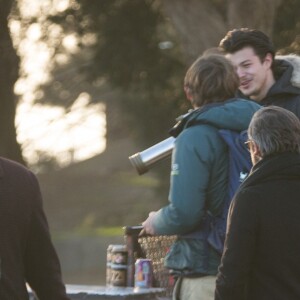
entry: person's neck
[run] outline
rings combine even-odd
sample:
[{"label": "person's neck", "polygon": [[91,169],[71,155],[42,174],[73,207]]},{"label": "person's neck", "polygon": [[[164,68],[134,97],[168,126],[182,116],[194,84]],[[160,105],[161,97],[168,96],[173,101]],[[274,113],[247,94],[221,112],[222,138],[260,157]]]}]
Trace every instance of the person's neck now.
[{"label": "person's neck", "polygon": [[251,99],[258,102],[262,101],[266,96],[271,87],[274,85],[275,81],[274,75],[273,74],[271,70],[270,71],[270,72],[266,79],[266,80],[263,86],[259,92],[260,93],[258,93],[254,95],[250,96],[250,100]]}]

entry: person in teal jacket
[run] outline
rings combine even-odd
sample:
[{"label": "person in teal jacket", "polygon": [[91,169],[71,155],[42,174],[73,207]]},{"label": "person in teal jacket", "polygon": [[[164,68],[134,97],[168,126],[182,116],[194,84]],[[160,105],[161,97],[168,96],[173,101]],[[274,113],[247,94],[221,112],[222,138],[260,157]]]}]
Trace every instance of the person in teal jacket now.
[{"label": "person in teal jacket", "polygon": [[170,181],[169,204],[155,212],[150,212],[149,217],[143,222],[144,232],[153,235],[178,235],[178,239],[172,246],[165,259],[165,265],[179,275],[173,294],[174,299],[196,300],[208,300],[214,298],[215,279],[221,256],[207,243],[206,239],[194,233],[198,233],[204,218],[208,212],[215,216],[220,213],[228,191],[228,175],[229,159],[227,146],[218,133],[218,129],[228,129],[240,132],[247,129],[253,115],[260,107],[256,102],[234,98],[239,85],[239,80],[233,67],[229,61],[221,55],[212,54],[199,57],[187,71],[184,82],[184,87],[187,98],[195,109],[180,122],[180,132],[175,141],[175,146],[172,154],[171,177]]}]

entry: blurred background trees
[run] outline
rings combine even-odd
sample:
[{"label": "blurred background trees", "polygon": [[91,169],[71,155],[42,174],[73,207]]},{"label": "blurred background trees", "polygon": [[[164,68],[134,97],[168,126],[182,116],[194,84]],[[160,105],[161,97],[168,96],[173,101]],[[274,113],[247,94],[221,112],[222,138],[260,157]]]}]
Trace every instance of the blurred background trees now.
[{"label": "blurred background trees", "polygon": [[[275,45],[280,49],[295,52],[299,51],[299,24],[297,12],[300,7],[299,0],[230,1],[166,0],[69,0],[62,10],[50,10],[48,14],[42,18],[23,19],[19,17],[22,27],[20,38],[25,37],[30,26],[38,22],[41,27],[41,39],[51,48],[52,54],[49,79],[40,86],[34,103],[47,104],[63,107],[67,112],[82,93],[89,95],[89,103],[105,103],[107,152],[111,143],[125,136],[137,142],[142,149],[166,137],[177,116],[189,108],[182,91],[182,80],[186,69],[190,63],[206,49],[217,46],[220,40],[228,30],[237,27],[249,27],[261,29],[274,38]],[[10,140],[15,140],[15,133],[12,126],[14,117],[13,110],[0,120],[10,125],[10,130],[5,131]],[[7,51],[11,56],[10,61],[2,57],[3,61],[16,65],[3,68],[14,69],[14,79],[4,86],[11,89],[16,79],[17,61],[13,56],[16,51]],[[9,152],[10,157],[23,161],[15,144],[13,148],[9,144],[5,147],[16,150]],[[2,17],[4,21],[11,8],[12,0],[6,2],[6,14]],[[49,155],[41,153],[39,163],[44,163],[49,159]],[[166,168],[158,168],[158,174],[162,174],[162,178],[166,178]],[[23,1],[18,0],[14,16],[18,19],[18,9]],[[64,46],[67,39],[73,43],[73,48]],[[11,38],[6,33],[6,40]],[[11,104],[15,101],[7,100]],[[3,151],[4,156],[9,154]]]},{"label": "blurred background trees", "polygon": [[[215,47],[228,30],[237,27],[251,27],[261,29],[274,38],[275,45],[282,53],[289,52],[299,53],[299,40],[300,24],[297,13],[300,8],[300,0],[260,0],[248,1],[164,0],[85,0],[43,1],[47,10],[34,15],[21,15],[22,7],[30,8],[28,0],[2,1],[0,39],[1,43],[0,70],[1,121],[0,132],[1,141],[0,155],[24,162],[18,142],[15,127],[16,104],[23,98],[18,99],[14,93],[14,85],[18,78],[26,76],[24,68],[19,71],[19,59],[16,53],[22,56],[23,42],[34,31],[38,32],[36,39],[48,48],[49,64],[44,71],[45,79],[38,82],[33,95],[33,105],[49,105],[62,108],[67,115],[78,100],[84,98],[83,102],[87,107],[99,103],[105,106],[106,128],[106,152],[110,152],[110,147],[125,137],[140,150],[168,137],[168,131],[173,125],[177,116],[185,112],[190,108],[182,90],[182,82],[186,69],[195,58],[208,48]],[[55,158],[45,151],[37,154],[38,160],[33,163],[27,162],[35,170],[49,170],[59,168]],[[162,197],[167,198],[169,164],[161,164],[155,170],[160,182],[158,186]],[[10,34],[8,20],[18,21],[18,29],[14,34]],[[33,146],[22,143],[22,149]],[[128,153],[123,149],[127,156],[134,153]],[[27,76],[32,71],[27,69]]]},{"label": "blurred background trees", "polygon": [[[32,105],[42,105],[62,108],[66,114],[72,110],[79,100],[81,104],[92,109],[95,104],[102,104],[105,110],[106,126],[106,152],[111,153],[110,147],[118,144],[120,140],[126,138],[130,144],[141,150],[167,137],[168,131],[173,125],[177,116],[185,112],[190,108],[183,94],[182,81],[186,70],[190,63],[205,50],[216,46],[228,30],[237,27],[251,27],[263,30],[273,38],[276,46],[283,53],[290,52],[299,53],[299,39],[300,25],[298,14],[300,7],[300,0],[264,0],[244,1],[232,0],[228,1],[186,0],[85,0],[43,1],[44,10],[40,9],[36,14],[22,14],[22,7],[33,8],[28,0],[2,1],[0,38],[1,46],[0,64],[1,68],[0,79],[1,122],[0,133],[1,140],[0,155],[25,163],[17,137],[15,125],[16,105],[24,100],[21,90],[19,100],[14,93],[14,85],[19,78],[29,77],[31,70],[19,69],[19,56],[24,62],[24,54],[31,56],[23,42],[29,36],[35,34],[34,42],[39,42],[47,49],[48,65],[40,68],[43,75],[37,83],[32,98]],[[35,154],[39,158],[33,163],[25,159],[26,163],[35,170],[54,170],[60,168],[55,158],[46,151]],[[157,187],[161,198],[167,199],[169,164],[161,164],[154,171],[159,180]],[[125,160],[131,154],[129,149],[122,148]],[[23,151],[33,146],[24,142],[21,146]]]},{"label": "blurred background trees", "polygon": [[14,94],[14,85],[18,78],[19,59],[13,46],[12,40],[8,26],[8,17],[11,11],[14,0],[10,0],[6,1],[2,0],[0,2],[1,7],[0,14],[0,88],[0,101],[1,105],[0,116],[0,154],[3,156],[12,158],[20,162],[24,163],[21,153],[20,145],[16,142],[15,117],[15,112],[17,100],[16,96]]},{"label": "blurred background trees", "polygon": [[[188,109],[182,91],[182,78],[187,67],[197,56],[210,47],[215,47],[227,31],[235,27],[248,27],[259,28],[274,38],[275,46],[295,52],[299,51],[299,23],[297,13],[300,6],[299,0],[230,1],[166,0],[69,0],[62,11],[49,11],[48,15],[41,19],[35,18],[23,20],[18,16],[18,9],[23,1],[2,1],[1,20],[1,67],[1,102],[7,101],[1,112],[7,111],[1,119],[1,154],[22,161],[16,140],[14,129],[14,113],[16,98],[13,94],[13,86],[18,76],[18,61],[9,33],[7,18],[15,3],[13,16],[19,19],[22,25],[20,37],[25,37],[28,29],[33,23],[41,24],[42,33],[40,39],[44,40],[52,50],[51,67],[49,80],[39,88],[42,92],[37,94],[35,103],[58,105],[68,109],[82,92],[90,94],[90,103],[104,102],[106,106],[107,130],[108,146],[111,140],[117,139],[121,136],[128,135],[139,142],[142,147],[151,144],[167,135],[168,128],[173,124],[175,117]],[[62,43],[67,36],[73,40],[74,46],[72,50]],[[59,31],[55,38],[51,31]]]},{"label": "blurred background trees", "polygon": [[[1,105],[0,116],[0,155],[25,163],[33,170],[46,173],[39,176],[51,227],[57,230],[108,225],[120,226],[144,220],[149,209],[156,209],[167,202],[169,179],[169,163],[162,163],[140,178],[128,163],[128,156],[168,137],[168,130],[175,124],[175,118],[190,108],[184,96],[182,86],[185,72],[192,61],[208,48],[215,47],[228,30],[239,27],[259,28],[271,36],[277,49],[282,53],[300,53],[300,0],[227,0],[42,0],[36,0],[40,7],[35,9],[33,0],[0,0],[0,101]],[[75,109],[90,108],[84,119],[91,119],[96,108],[103,107],[106,121],[106,147],[104,152],[81,163],[75,164],[61,170],[58,158],[46,151],[36,153],[37,159],[31,162],[23,153],[34,146],[23,140],[22,145],[16,131],[16,108],[28,100],[19,86],[28,86],[35,70],[24,67],[24,61],[29,57],[34,60],[38,49],[31,53],[30,46],[38,42],[47,55],[47,65],[41,65],[31,97],[32,107],[59,108],[66,116]],[[35,14],[21,13],[25,8],[30,11],[37,9]]]}]

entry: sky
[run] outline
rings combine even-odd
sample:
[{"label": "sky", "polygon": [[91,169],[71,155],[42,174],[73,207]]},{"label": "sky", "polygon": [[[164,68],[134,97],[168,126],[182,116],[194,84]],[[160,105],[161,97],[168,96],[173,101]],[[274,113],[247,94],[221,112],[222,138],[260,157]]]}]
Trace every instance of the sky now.
[{"label": "sky", "polygon": [[[46,43],[40,40],[41,34],[41,29],[38,23],[30,25],[26,32],[25,38],[21,38],[20,34],[21,24],[16,20],[10,20],[10,27],[15,45],[21,60],[21,76],[15,85],[15,92],[20,99],[17,109],[16,122],[18,142],[22,145],[23,156],[31,166],[39,161],[41,152],[47,152],[47,156],[55,158],[58,164],[62,167],[72,163],[87,159],[104,151],[105,147],[105,134],[106,130],[105,109],[104,104],[89,104],[90,97],[88,93],[81,93],[67,114],[63,108],[46,105],[35,104],[36,86],[49,81],[49,63],[52,53]],[[66,9],[72,0],[21,0],[19,5],[22,18],[29,18],[36,17],[41,23],[48,13]],[[68,35],[62,41],[65,48],[71,53],[77,49],[74,35]],[[49,32],[49,36],[54,42],[60,33],[60,29],[54,26]],[[61,56],[62,60],[67,58]]]}]

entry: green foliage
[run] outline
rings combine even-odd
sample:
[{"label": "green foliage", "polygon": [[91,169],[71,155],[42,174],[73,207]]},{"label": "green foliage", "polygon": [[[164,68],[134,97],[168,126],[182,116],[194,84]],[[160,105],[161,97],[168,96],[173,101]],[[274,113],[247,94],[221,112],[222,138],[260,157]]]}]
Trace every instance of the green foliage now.
[{"label": "green foliage", "polygon": [[274,35],[273,39],[276,49],[280,49],[280,52],[284,54],[291,53],[300,54],[300,21],[299,17],[300,5],[300,0],[284,0],[277,11],[277,16],[275,17],[274,30]]},{"label": "green foliage", "polygon": [[[50,20],[62,26],[66,33],[75,30],[82,42],[89,35],[95,36],[95,42],[88,45],[80,44],[82,51],[74,56],[67,65],[58,66],[55,71],[56,84],[44,88],[46,96],[39,101],[48,101],[50,94],[52,99],[60,99],[61,104],[70,106],[83,86],[73,82],[73,78],[64,82],[61,79],[61,74],[66,75],[70,66],[83,76],[90,84],[92,89],[94,83],[101,82],[115,90],[121,91],[122,96],[118,98],[118,104],[122,109],[134,137],[143,145],[149,145],[168,136],[168,130],[174,123],[177,116],[188,109],[188,105],[183,94],[182,83],[185,67],[181,61],[181,56],[176,38],[172,33],[171,26],[161,13],[160,8],[155,1],[125,0],[78,0],[73,2],[69,9],[58,15],[51,16]],[[99,97],[92,97],[92,101],[99,101]],[[164,43],[170,46],[164,48],[160,45]],[[61,96],[69,94],[67,98]],[[62,51],[58,46],[57,51]],[[101,101],[106,101],[103,97]]]},{"label": "green foliage", "polygon": [[164,80],[160,70],[171,64],[168,58],[159,52],[158,45],[159,42],[155,31],[160,17],[157,11],[152,10],[150,5],[143,1],[116,1],[116,5],[108,13],[104,18],[97,18],[100,22],[94,23],[101,31],[99,38],[100,46],[97,50],[95,58],[96,66],[93,71],[95,76],[99,76],[99,69],[101,74],[106,74],[111,82],[115,85],[127,89],[134,83],[141,84],[146,87],[153,85],[163,85]]},{"label": "green foliage", "polygon": [[[174,119],[180,112],[183,100],[182,83],[184,66],[181,62],[174,38],[168,34],[168,24],[161,14],[159,8],[154,5],[154,1],[129,0],[125,1],[92,1],[80,0],[82,12],[89,21],[84,30],[92,31],[97,34],[98,42],[95,46],[94,67],[89,70],[89,74],[93,80],[99,77],[104,77],[113,87],[122,88],[123,96],[120,103],[127,114],[136,133],[136,137],[146,144],[167,135],[167,129],[174,123]],[[158,46],[164,41],[169,41],[175,46],[170,49],[162,49]],[[184,107],[182,111],[188,109]]]}]

